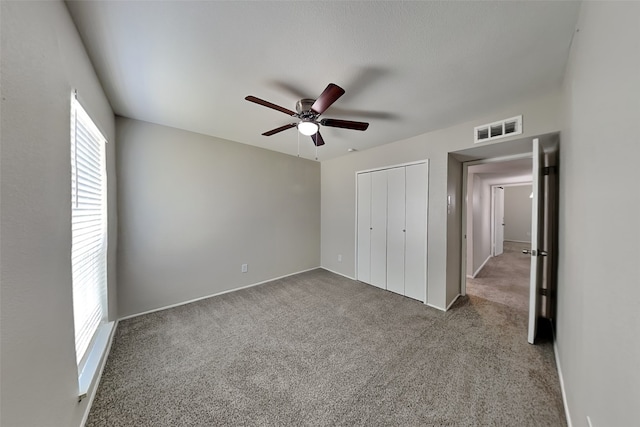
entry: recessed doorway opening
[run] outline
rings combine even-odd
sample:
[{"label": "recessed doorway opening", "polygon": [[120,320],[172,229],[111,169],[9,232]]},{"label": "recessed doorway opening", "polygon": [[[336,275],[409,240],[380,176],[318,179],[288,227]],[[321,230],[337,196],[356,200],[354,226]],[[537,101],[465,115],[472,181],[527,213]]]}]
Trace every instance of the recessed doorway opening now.
[{"label": "recessed doorway opening", "polygon": [[465,293],[527,312],[529,304],[530,258],[521,252],[531,248],[531,179],[532,161],[531,156],[517,159],[468,165],[466,187],[466,233],[467,237]]},{"label": "recessed doorway opening", "polygon": [[[529,180],[517,179],[509,184],[531,182],[531,244],[529,249],[522,249],[524,255],[529,257],[530,264],[527,342],[535,344],[539,331],[547,337],[555,314],[555,284],[557,268],[557,218],[558,194],[557,189],[559,134],[553,133],[533,138],[494,144],[449,154],[448,184],[451,192],[460,196],[462,207],[458,212],[451,210],[451,215],[457,214],[457,218],[452,218],[448,231],[452,252],[460,248],[460,257],[451,256],[450,266],[458,265],[460,269],[456,278],[452,273],[451,278],[458,279],[459,295],[465,296],[467,292],[467,276],[475,277],[490,260],[505,249],[495,246],[495,237],[491,246],[486,244],[491,238],[487,230],[505,223],[496,220],[495,216],[487,220],[487,209],[479,209],[483,215],[476,216],[475,212],[467,213],[467,204],[474,206],[496,206],[490,195],[499,187],[504,188],[504,176],[490,184],[491,192],[485,184],[483,191],[468,191],[467,187],[475,185],[477,181],[469,177],[469,167],[478,166],[477,172],[488,172],[497,164],[507,165],[512,162],[531,160],[531,166],[526,168],[531,172]],[[456,236],[460,244],[455,244]],[[448,291],[456,289],[448,286]],[[480,226],[476,219],[480,217]],[[540,331],[539,324],[543,327]]]}]

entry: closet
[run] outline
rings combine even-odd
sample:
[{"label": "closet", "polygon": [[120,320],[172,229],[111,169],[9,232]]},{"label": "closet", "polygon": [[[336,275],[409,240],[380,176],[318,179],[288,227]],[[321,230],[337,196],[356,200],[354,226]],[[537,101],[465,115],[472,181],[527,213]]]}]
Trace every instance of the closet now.
[{"label": "closet", "polygon": [[393,292],[426,302],[426,254],[427,218],[428,163],[426,161],[417,163],[357,173],[357,259],[356,272],[358,280]]}]

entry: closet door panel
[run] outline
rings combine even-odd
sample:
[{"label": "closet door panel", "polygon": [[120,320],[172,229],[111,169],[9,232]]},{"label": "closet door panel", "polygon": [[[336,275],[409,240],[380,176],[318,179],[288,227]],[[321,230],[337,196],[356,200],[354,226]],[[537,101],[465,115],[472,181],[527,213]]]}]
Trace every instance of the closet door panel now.
[{"label": "closet door panel", "polygon": [[371,205],[371,173],[357,174],[357,271],[356,276],[357,280],[368,283],[371,281],[370,271],[371,263]]},{"label": "closet door panel", "polygon": [[399,168],[389,169],[387,174],[388,181],[387,185],[388,191],[387,244],[387,290],[403,295],[405,294],[405,203],[405,167],[397,167]]},{"label": "closet door panel", "polygon": [[427,293],[426,264],[427,256],[427,214],[428,164],[417,164],[406,167],[406,249],[405,272],[405,295],[412,298],[426,302]]},{"label": "closet door panel", "polygon": [[386,268],[387,246],[387,170],[371,172],[371,235],[370,278],[370,284],[371,284],[386,290]]}]

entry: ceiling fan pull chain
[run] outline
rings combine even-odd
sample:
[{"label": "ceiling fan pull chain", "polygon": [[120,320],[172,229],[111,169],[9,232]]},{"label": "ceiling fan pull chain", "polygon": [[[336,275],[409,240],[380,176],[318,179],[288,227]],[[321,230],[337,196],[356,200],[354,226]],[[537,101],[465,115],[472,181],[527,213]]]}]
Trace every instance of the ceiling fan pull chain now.
[{"label": "ceiling fan pull chain", "polygon": [[315,136],[315,142],[317,142],[313,145],[315,145],[315,159],[317,162],[318,158],[318,152],[317,137],[318,133],[316,133]]}]

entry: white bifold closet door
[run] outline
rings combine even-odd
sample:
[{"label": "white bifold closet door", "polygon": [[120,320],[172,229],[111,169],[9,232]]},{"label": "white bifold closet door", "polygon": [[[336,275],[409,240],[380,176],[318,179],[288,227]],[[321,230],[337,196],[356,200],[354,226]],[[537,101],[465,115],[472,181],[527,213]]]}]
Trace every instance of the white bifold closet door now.
[{"label": "white bifold closet door", "polygon": [[357,264],[356,268],[357,274],[357,279],[367,283],[371,283],[371,276],[370,272],[371,266],[371,173],[357,174],[357,233],[358,237],[357,242]]},{"label": "white bifold closet door", "polygon": [[426,302],[426,260],[428,167],[427,163],[418,163],[412,165],[396,167],[370,172],[365,172],[357,174],[357,234],[357,279],[362,281],[393,292]]},{"label": "white bifold closet door", "polygon": [[427,279],[426,275],[427,243],[427,222],[428,166],[424,163],[406,166],[406,231],[405,254],[405,296],[426,302],[426,287]]},{"label": "white bifold closet door", "polygon": [[387,170],[376,171],[371,173],[371,233],[370,280],[370,284],[386,290],[386,279],[387,271],[386,267],[387,245]]},{"label": "white bifold closet door", "polygon": [[405,166],[387,170],[387,195],[388,199],[387,234],[387,252],[386,256],[387,274],[387,290],[404,295],[405,293],[405,236],[406,232],[405,225]]}]

